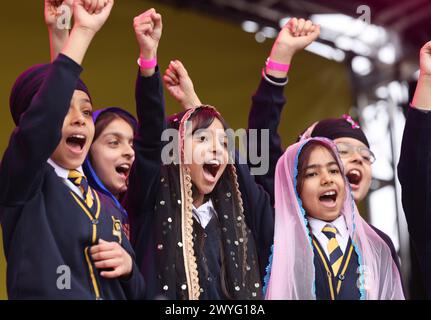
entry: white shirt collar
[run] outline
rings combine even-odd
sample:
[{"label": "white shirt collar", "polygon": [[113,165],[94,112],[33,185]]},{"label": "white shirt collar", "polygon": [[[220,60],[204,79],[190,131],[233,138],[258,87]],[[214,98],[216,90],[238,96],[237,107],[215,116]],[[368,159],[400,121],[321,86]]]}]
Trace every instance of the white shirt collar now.
[{"label": "white shirt collar", "polygon": [[343,238],[347,236],[348,232],[348,231],[345,220],[343,215],[340,215],[338,218],[331,222],[329,222],[310,217],[309,215],[307,218],[308,220],[313,234],[321,233],[323,228],[328,224],[332,225],[337,229],[337,233],[341,235]]},{"label": "white shirt collar", "polygon": [[[50,158],[47,161],[54,169],[56,173],[59,177],[64,179],[68,179],[69,171],[69,170],[62,167],[57,164]],[[79,167],[75,169],[84,175],[83,170],[81,165],[80,167]]]},{"label": "white shirt collar", "polygon": [[204,203],[200,206],[197,209],[193,204],[193,210],[195,210],[199,212],[207,211],[210,210],[214,210],[213,204],[211,199],[208,200],[208,201]]},{"label": "white shirt collar", "polygon": [[205,228],[211,219],[214,214],[216,214],[213,204],[211,199],[210,199],[197,208],[193,205],[192,211],[194,216],[201,225],[204,229]]}]

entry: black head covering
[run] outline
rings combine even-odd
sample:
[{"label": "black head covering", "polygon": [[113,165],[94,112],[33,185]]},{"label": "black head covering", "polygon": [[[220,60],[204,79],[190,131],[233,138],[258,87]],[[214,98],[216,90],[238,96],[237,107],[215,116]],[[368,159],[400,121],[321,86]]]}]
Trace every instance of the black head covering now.
[{"label": "black head covering", "polygon": [[[19,126],[19,121],[21,116],[29,107],[33,98],[36,94],[43,83],[49,71],[50,64],[39,64],[31,67],[22,73],[16,80],[12,89],[9,102],[10,104],[10,109],[15,125]],[[79,79],[75,90],[80,90],[84,92],[91,98],[88,89],[81,79]]]},{"label": "black head covering", "polygon": [[[162,166],[160,178],[160,189],[157,194],[154,210],[157,250],[155,250],[155,258],[157,271],[158,293],[170,299],[195,299],[197,296],[190,296],[189,283],[193,288],[194,293],[199,290],[199,296],[205,298],[207,291],[201,291],[205,286],[205,277],[207,266],[199,258],[203,249],[197,235],[199,227],[198,222],[193,222],[192,213],[192,181],[188,169],[182,164],[176,165],[171,164]],[[216,211],[219,235],[219,239],[211,239],[220,243],[220,289],[220,297],[224,299],[262,299],[261,283],[255,242],[250,230],[247,225],[235,166],[229,163],[210,196]],[[168,128],[179,128],[193,113],[214,107],[202,106],[174,115],[168,119]],[[193,243],[188,250],[187,243]],[[188,274],[191,280],[186,279]]]},{"label": "black head covering", "polygon": [[355,139],[360,141],[366,145],[369,149],[369,143],[364,133],[360,127],[349,115],[344,115],[340,118],[335,118],[325,119],[318,122],[311,133],[311,137],[324,137],[333,140],[337,138],[347,137]]}]

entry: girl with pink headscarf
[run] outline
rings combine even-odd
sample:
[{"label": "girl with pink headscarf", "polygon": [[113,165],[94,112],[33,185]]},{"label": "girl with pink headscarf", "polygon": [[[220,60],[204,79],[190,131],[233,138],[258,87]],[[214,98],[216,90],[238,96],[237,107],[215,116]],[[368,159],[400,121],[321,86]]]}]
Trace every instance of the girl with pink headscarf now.
[{"label": "girl with pink headscarf", "polygon": [[275,178],[275,230],[273,251],[267,271],[265,286],[266,299],[323,299],[327,300],[356,299],[404,299],[401,283],[400,275],[391,256],[390,248],[359,215],[334,144],[330,140],[323,138],[312,138],[291,145],[277,163]]}]

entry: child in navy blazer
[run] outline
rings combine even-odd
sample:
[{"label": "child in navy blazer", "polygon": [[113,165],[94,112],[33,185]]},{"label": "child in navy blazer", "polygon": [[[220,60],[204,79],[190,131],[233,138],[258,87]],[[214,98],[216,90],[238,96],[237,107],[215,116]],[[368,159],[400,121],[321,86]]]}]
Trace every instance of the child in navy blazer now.
[{"label": "child in navy blazer", "polygon": [[109,198],[89,187],[81,166],[88,152],[94,133],[94,125],[91,117],[92,103],[88,90],[79,77],[82,70],[81,64],[91,40],[107,19],[113,6],[113,0],[102,2],[93,1],[90,7],[86,1],[75,1],[73,7],[75,23],[66,46],[52,64],[32,66],[18,78],[12,90],[10,101],[11,113],[17,127],[12,134],[0,166],[0,211],[7,264],[7,286],[9,299],[137,299],[143,297],[145,290],[143,278],[134,262],[132,248],[122,230],[120,218],[122,214]]}]

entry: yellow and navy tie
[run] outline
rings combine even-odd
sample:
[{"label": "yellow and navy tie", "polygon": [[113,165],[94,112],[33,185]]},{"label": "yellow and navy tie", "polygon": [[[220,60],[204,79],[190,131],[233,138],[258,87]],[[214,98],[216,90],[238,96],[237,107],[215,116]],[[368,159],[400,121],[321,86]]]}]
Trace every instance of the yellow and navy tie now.
[{"label": "yellow and navy tie", "polygon": [[71,170],[69,171],[68,180],[70,181],[79,188],[82,193],[83,197],[83,198],[88,208],[93,209],[93,206],[94,202],[92,196],[92,192],[87,180],[85,176],[77,170]]},{"label": "yellow and navy tie", "polygon": [[343,258],[343,253],[335,236],[336,236],[337,229],[330,224],[328,224],[322,229],[322,233],[326,235],[326,236],[329,240],[327,247],[329,252],[330,262],[334,275],[335,276],[337,275]]}]

